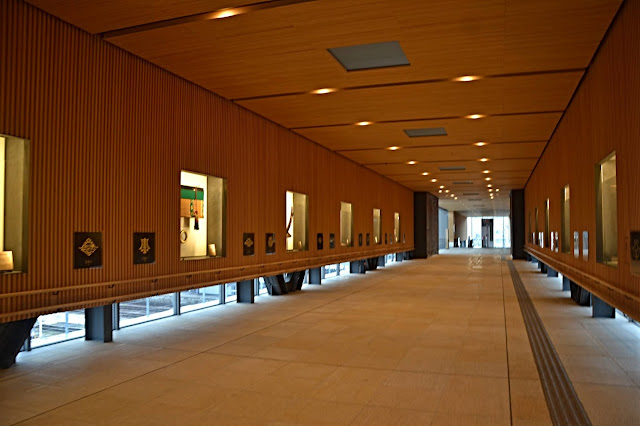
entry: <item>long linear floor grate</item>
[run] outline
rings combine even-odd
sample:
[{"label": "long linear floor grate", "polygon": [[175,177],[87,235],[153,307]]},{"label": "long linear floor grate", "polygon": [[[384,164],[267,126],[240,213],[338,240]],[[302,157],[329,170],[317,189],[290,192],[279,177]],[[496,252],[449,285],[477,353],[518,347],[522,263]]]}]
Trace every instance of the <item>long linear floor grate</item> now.
[{"label": "long linear floor grate", "polygon": [[554,425],[591,425],[590,420],[578,396],[546,331],[542,322],[513,262],[508,262],[514,286],[523,316],[527,332],[552,421]]}]

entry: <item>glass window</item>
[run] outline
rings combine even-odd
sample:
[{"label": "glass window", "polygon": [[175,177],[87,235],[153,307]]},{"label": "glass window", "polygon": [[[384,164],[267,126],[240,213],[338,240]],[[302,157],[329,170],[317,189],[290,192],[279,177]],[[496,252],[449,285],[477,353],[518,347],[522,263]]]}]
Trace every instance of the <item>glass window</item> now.
[{"label": "glass window", "polygon": [[341,202],[340,219],[340,239],[341,246],[353,246],[353,222],[352,207],[351,203]]},{"label": "glass window", "polygon": [[209,257],[221,257],[226,255],[226,179],[194,173],[182,170],[181,175],[180,222],[180,256],[184,259],[193,259]]},{"label": "glass window", "polygon": [[33,348],[60,342],[85,336],[85,315],[84,310],[76,310],[74,311],[62,312],[39,316],[30,333],[31,347]]},{"label": "glass window", "polygon": [[269,293],[268,292],[268,291],[263,277],[259,277],[257,281],[258,288],[256,294],[260,295]]},{"label": "glass window", "polygon": [[[543,244],[542,243],[539,237],[539,220],[538,209],[536,206],[535,211],[535,232],[534,237],[538,239],[537,243],[539,245]],[[534,241],[534,245],[536,243],[535,239]]]},{"label": "glass window", "polygon": [[232,302],[237,300],[237,283],[233,282],[235,283],[229,283],[225,284],[225,303]]},{"label": "glass window", "polygon": [[29,141],[4,135],[0,135],[0,272],[10,272],[14,271],[27,272],[27,258],[28,252],[27,247],[28,199],[29,157]]},{"label": "glass window", "polygon": [[286,247],[287,251],[291,251],[308,250],[308,195],[287,191],[286,194]]},{"label": "glass window", "polygon": [[549,213],[550,207],[550,201],[547,197],[545,204],[545,221],[544,242],[544,246],[546,247],[550,247],[550,211]]},{"label": "glass window", "polygon": [[381,231],[382,227],[381,218],[381,210],[379,209],[373,209],[373,236],[374,244],[381,244],[382,242],[382,238]]},{"label": "glass window", "polygon": [[400,214],[396,212],[395,214],[394,212],[394,242],[396,243],[400,241],[401,230],[400,223]]},{"label": "glass window", "polygon": [[350,272],[350,263],[348,262],[344,262],[339,264],[339,271],[338,275],[349,274]]},{"label": "glass window", "polygon": [[220,304],[220,286],[218,285],[190,290],[180,292],[180,312],[183,313]]},{"label": "glass window", "polygon": [[561,251],[564,253],[570,253],[571,249],[571,243],[570,220],[570,193],[569,184],[563,188],[562,193],[562,200],[561,208],[562,212],[561,233]]},{"label": "glass window", "polygon": [[162,295],[156,296],[129,301],[119,303],[119,321],[120,327],[124,327],[149,321],[170,316],[174,314],[175,304],[175,292]]},{"label": "glass window", "polygon": [[618,235],[617,212],[617,193],[616,170],[616,155],[614,151],[596,166],[596,256],[597,262],[617,267],[618,263]]},{"label": "glass window", "polygon": [[329,278],[334,277],[338,275],[338,265],[336,264],[332,264],[328,265],[325,265],[324,268],[325,274],[325,278]]}]

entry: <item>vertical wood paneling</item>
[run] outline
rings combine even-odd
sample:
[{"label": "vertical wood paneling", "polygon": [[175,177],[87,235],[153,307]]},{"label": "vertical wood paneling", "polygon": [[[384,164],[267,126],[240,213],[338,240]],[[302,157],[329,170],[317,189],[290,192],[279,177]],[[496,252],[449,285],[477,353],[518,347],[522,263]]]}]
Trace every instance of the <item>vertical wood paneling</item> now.
[{"label": "vertical wood paneling", "polygon": [[[187,285],[201,286],[222,276],[219,272],[189,278],[177,277],[153,283],[151,278],[181,273],[238,268],[369,251],[374,255],[379,246],[328,249],[329,232],[339,233],[339,201],[349,201],[354,205],[355,234],[372,232],[372,208],[382,208],[383,233],[393,234],[393,212],[400,212],[407,243],[383,246],[388,252],[409,250],[413,245],[413,192],[222,98],[154,66],[18,0],[0,1],[0,133],[31,140],[29,227],[29,273],[0,275],[0,293],[6,294],[121,281],[115,288],[80,288],[58,294],[43,292],[1,299],[1,322],[20,317],[11,313],[33,309],[42,314],[52,305],[83,302],[86,307],[110,297],[124,297],[155,290],[162,292]],[[189,261],[179,260],[179,178],[181,169],[227,178],[227,257]],[[285,194],[286,189],[310,195],[309,229],[310,249],[304,252],[285,252]],[[72,270],[72,237],[74,231],[103,231],[104,267],[99,269]],[[132,232],[156,232],[156,264],[133,266],[131,248]],[[256,233],[256,256],[243,258],[241,241],[243,231]],[[264,254],[264,233],[276,232],[278,253],[268,256]],[[327,239],[324,251],[316,251],[315,234],[322,231]],[[142,278],[150,279],[138,282],[125,282]],[[233,282],[235,275],[223,275]]]},{"label": "vertical wood paneling", "polygon": [[[551,198],[550,227],[552,232],[561,232],[561,189],[570,184],[570,226],[572,238],[574,231],[579,231],[582,244],[582,231],[589,231],[589,262],[574,258],[572,245],[570,254],[553,253],[547,248],[542,250],[547,255],[581,271],[591,275],[636,298],[640,297],[640,277],[630,275],[630,231],[640,229],[640,114],[640,1],[626,1],[598,52],[583,81],[532,175],[525,189],[526,215],[537,207],[543,213],[545,198]],[[614,268],[596,262],[595,166],[613,150],[617,153],[618,248],[619,266]],[[612,294],[610,302],[616,306],[629,305],[622,294]],[[636,303],[630,315],[640,317],[640,306]]]}]

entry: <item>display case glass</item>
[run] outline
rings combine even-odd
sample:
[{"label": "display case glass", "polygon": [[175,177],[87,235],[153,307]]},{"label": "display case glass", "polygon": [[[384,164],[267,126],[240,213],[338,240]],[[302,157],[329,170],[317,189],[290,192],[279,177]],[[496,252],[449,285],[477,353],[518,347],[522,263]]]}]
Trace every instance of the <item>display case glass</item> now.
[{"label": "display case glass", "polygon": [[29,141],[22,139],[4,135],[0,135],[0,273],[17,272],[27,272],[28,240],[28,199],[29,177]]},{"label": "display case glass", "polygon": [[286,247],[287,251],[295,251],[308,250],[308,196],[304,194],[288,191],[286,193],[286,223]]},{"label": "display case glass", "polygon": [[382,227],[381,216],[381,209],[373,209],[373,240],[374,244],[382,244],[382,235],[381,231]]},{"label": "display case glass", "polygon": [[226,190],[227,186],[226,179],[181,170],[180,185],[180,255],[182,259],[196,259],[210,257],[223,257],[226,253]]},{"label": "display case glass", "polygon": [[353,222],[352,205],[351,203],[341,202],[340,217],[340,242],[341,246],[353,246]]},{"label": "display case glass", "polygon": [[570,219],[570,191],[569,184],[562,189],[561,206],[561,249],[562,253],[571,253],[571,242]]},{"label": "display case glass", "polygon": [[545,202],[545,220],[544,241],[544,246],[549,247],[553,250],[550,243],[550,237],[551,239],[550,232],[550,200],[547,198]]},{"label": "display case glass", "polygon": [[400,215],[398,212],[394,212],[394,231],[393,242],[398,243],[400,240],[401,230]]},{"label": "display case glass", "polygon": [[596,180],[595,184],[596,188],[596,261],[614,267],[618,267],[618,235],[617,202],[616,161],[616,154],[614,151],[598,164],[595,171]]}]

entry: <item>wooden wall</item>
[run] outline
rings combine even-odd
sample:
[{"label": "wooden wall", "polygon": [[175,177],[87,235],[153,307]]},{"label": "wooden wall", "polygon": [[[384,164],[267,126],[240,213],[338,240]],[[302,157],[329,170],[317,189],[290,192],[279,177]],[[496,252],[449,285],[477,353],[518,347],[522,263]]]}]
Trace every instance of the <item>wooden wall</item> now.
[{"label": "wooden wall", "polygon": [[[628,0],[622,7],[607,36],[600,47],[585,77],[525,188],[525,209],[527,232],[527,248],[542,254],[568,274],[582,278],[585,287],[635,318],[640,320],[640,277],[630,274],[630,230],[640,230],[640,54],[640,1]],[[617,156],[618,249],[619,265],[616,269],[596,262],[595,166],[615,149]],[[544,230],[544,202],[550,198],[550,231],[561,232],[561,189],[570,184],[570,226],[572,238],[574,232],[589,231],[589,261],[574,258],[572,246],[569,254],[553,253],[547,248],[541,249],[529,242],[528,215],[532,215],[531,223],[534,227],[535,207],[539,209],[540,232]]]},{"label": "wooden wall", "polygon": [[[31,140],[28,272],[0,275],[0,323],[54,311],[93,306],[145,296],[349,260],[413,249],[413,192],[191,83],[185,81],[18,0],[2,0],[0,10],[0,133]],[[185,261],[179,259],[179,193],[181,169],[228,178],[227,219],[227,257]],[[339,201],[354,203],[354,234],[372,232],[372,208],[382,208],[382,233],[393,234],[393,212],[400,212],[406,243],[343,248],[339,245]],[[310,251],[285,253],[285,190],[309,194]],[[102,231],[104,266],[98,269],[73,270],[73,231]],[[132,265],[132,232],[156,232],[156,264]],[[242,256],[242,232],[256,233],[256,255],[250,258]],[[277,254],[268,256],[264,252],[264,234],[276,232]],[[325,233],[324,251],[316,251],[315,234]],[[328,241],[330,232],[335,233],[339,246],[331,250]]]}]

